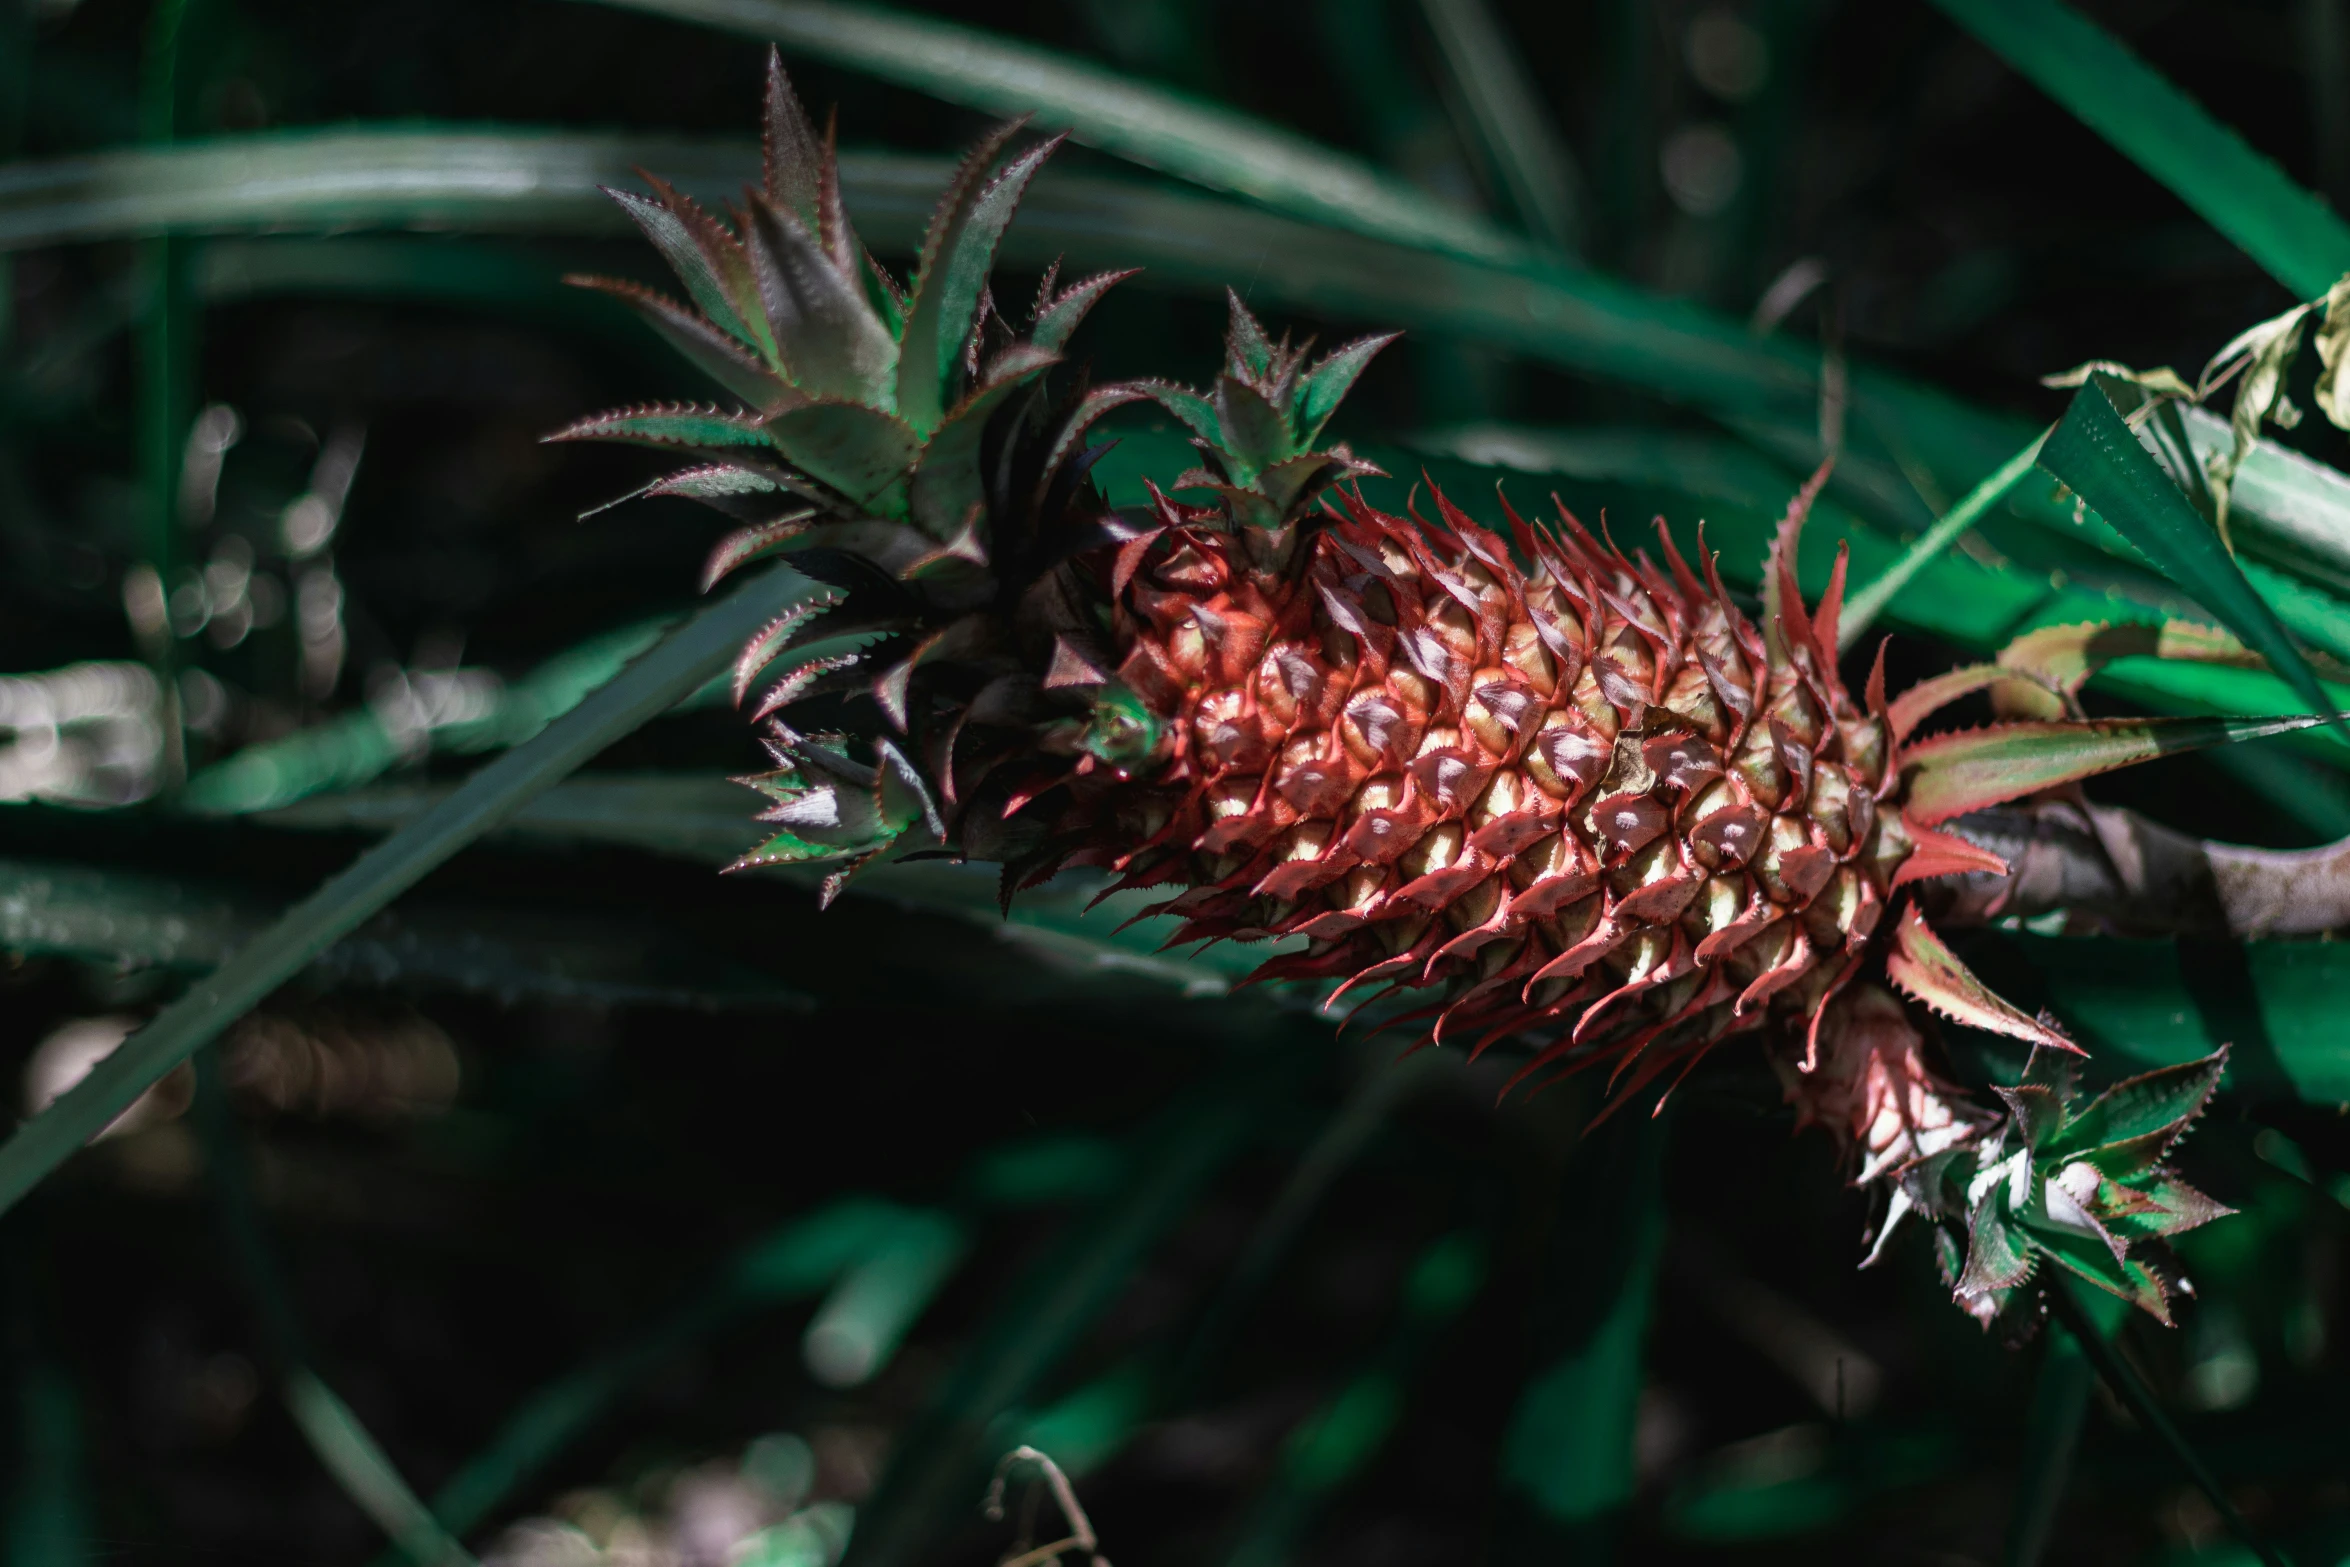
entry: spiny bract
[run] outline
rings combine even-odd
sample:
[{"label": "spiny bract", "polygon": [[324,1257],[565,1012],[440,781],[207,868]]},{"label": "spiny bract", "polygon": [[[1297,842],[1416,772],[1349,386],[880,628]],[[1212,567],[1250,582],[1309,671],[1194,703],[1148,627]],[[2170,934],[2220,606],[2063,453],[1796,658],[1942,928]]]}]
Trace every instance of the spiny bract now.
[{"label": "spiny bract", "polygon": [[[910,841],[1005,865],[1006,895],[1079,863],[1107,867],[1128,887],[1166,887],[1180,940],[1298,938],[1261,975],[1423,992],[1432,1038],[1535,1040],[1519,1075],[1611,1067],[1614,1105],[1740,1032],[1763,1033],[1804,1122],[1826,1125],[1901,1214],[1962,1215],[1980,1243],[2056,1261],[2159,1312],[2161,1277],[2129,1252],[2214,1210],[2117,1166],[2115,1196],[2074,1168],[1999,1152],[2012,1121],[2031,1150],[2049,1119],[1984,1112],[1928,1066],[1926,1041],[1875,972],[1946,1018],[2028,1042],[2048,1061],[2077,1047],[1984,987],[1906,902],[1908,883],[2004,863],[1942,825],[1971,811],[2165,753],[2290,726],[2080,718],[2076,648],[1955,671],[1887,701],[1882,659],[1857,701],[1836,669],[1843,555],[1816,610],[1797,591],[1795,549],[1825,469],[1794,498],[1767,560],[1759,625],[1729,596],[1702,547],[1700,576],[1659,524],[1659,561],[1560,517],[1489,532],[1432,491],[1435,519],[1378,512],[1343,482],[1376,472],[1322,433],[1385,337],[1362,339],[1313,362],[1232,302],[1224,370],[1205,393],[1154,380],[1101,387],[1055,402],[1043,379],[1114,274],[1042,293],[1024,336],[1008,330],[985,286],[997,242],[1050,142],[1003,161],[1013,127],[980,143],[942,197],[908,289],[866,255],[842,214],[829,136],[820,144],[770,59],[766,179],[727,228],[656,181],[657,201],[615,192],[682,277],[700,312],[615,284],[747,407],[628,409],[563,432],[696,450],[702,460],[645,491],[701,498],[746,523],[713,557],[711,578],[779,551],[825,586],[744,649],[737,696],[766,668],[782,672],[756,706],[778,769],[753,780],[779,833],[741,864],[839,860],[827,897],[857,868]],[[1096,418],[1145,399],[1181,420],[1203,457],[1136,517],[1113,513],[1087,480]],[[852,733],[801,733],[779,715],[808,698],[863,696],[881,716]],[[1916,740],[1936,709],[1983,690],[2032,718]],[[2030,1269],[1965,1265],[1952,1282],[1977,1315],[1996,1316]],[[2089,1215],[2112,1257],[2063,1239]],[[2004,1172],[1996,1207],[1967,1159]]]}]

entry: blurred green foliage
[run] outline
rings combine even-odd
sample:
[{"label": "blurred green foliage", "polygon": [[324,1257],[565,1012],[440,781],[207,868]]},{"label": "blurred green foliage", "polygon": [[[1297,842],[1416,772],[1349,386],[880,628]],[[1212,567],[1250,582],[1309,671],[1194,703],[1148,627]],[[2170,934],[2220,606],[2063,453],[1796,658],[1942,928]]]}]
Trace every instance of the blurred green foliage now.
[{"label": "blurred green foliage", "polygon": [[[1827,449],[1840,456],[1799,565],[1814,592],[1846,544],[1856,587],[1910,571],[1880,607],[1897,678],[1934,672],[2038,626],[2183,614],[2235,624],[2284,674],[2123,659],[2091,688],[2107,710],[2238,716],[2339,706],[2350,677],[2350,478],[2322,421],[2256,444],[2233,483],[2233,558],[2213,553],[2184,491],[2158,523],[2065,465],[1953,510],[2065,408],[2035,377],[2091,358],[2195,364],[2242,326],[2329,286],[2350,255],[2324,179],[2350,169],[2339,0],[2148,14],[1976,1],[1618,0],[1572,12],[1484,0],[938,5],[918,14],[829,0],[298,7],[258,0],[0,6],[0,922],[7,1044],[28,1114],[56,1096],[73,1039],[155,1023],[1,1151],[8,1561],[422,1559],[751,1561],[853,1566],[978,1559],[1005,1543],[976,1513],[995,1458],[1026,1441],[1073,1473],[1120,1562],[1908,1559],[2238,1560],[2157,1432],[2094,1394],[2082,1337],[2010,1352],[1956,1317],[1920,1253],[1854,1275],[1864,1218],[1750,1060],[1709,1067],[1660,1120],[1588,1130],[1576,1091],[1497,1106],[1490,1063],[1393,1065],[1397,1038],[1334,1033],[1304,995],[1240,988],[1256,953],[1161,951],[1166,930],[1075,877],[1001,910],[982,867],[891,864],[819,919],[808,875],[712,878],[756,833],[730,774],[758,764],[718,679],[753,603],[694,603],[705,524],[660,501],[599,510],[644,470],[536,440],[619,390],[685,393],[638,323],[563,275],[651,273],[598,188],[652,169],[711,199],[745,178],[760,45],[780,41],[812,103],[840,100],[846,204],[879,253],[910,251],[958,147],[994,115],[1074,132],[1006,238],[1006,300],[1046,265],[1146,268],[1087,330],[1097,376],[1203,372],[1225,286],[1325,337],[1407,328],[1343,417],[1390,508],[1430,481],[1477,514],[1549,491],[1626,542],[1656,514],[1748,588],[1784,499]],[[2176,1332],[2098,1322],[2239,1511],[2303,1564],[2350,1558],[2342,1405],[2350,1049],[2338,942],[2161,942],[1995,928],[1966,954],[2005,993],[2064,1018],[2105,1076],[2234,1050],[2196,1169],[2239,1213],[2183,1247],[2200,1294]],[[2117,781],[2110,794],[2200,834],[2290,845],[2350,834],[2341,742],[2323,730]],[[1136,416],[1096,473],[1120,505],[1191,461],[1179,431]],[[2225,417],[2191,407],[2139,465],[2190,480],[2231,438]],[[462,1065],[447,1093],[403,1078],[420,1025]],[[1951,1029],[1954,1060],[1979,1083],[2019,1063]],[[214,1038],[195,1112],[171,1068]]]}]

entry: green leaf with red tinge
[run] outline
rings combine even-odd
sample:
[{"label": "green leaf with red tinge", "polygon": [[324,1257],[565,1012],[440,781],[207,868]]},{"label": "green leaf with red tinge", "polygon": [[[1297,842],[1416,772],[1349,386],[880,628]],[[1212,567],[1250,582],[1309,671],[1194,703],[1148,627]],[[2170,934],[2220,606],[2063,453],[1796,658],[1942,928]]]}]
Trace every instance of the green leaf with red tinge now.
[{"label": "green leaf with red tinge", "polygon": [[2040,1151],[2052,1158],[2083,1158],[2113,1176],[2134,1174],[2152,1164],[2180,1138],[2216,1092],[2226,1067],[2228,1052],[2225,1046],[2204,1059],[2152,1071],[2116,1084],[2068,1119]]},{"label": "green leaf with red tinge", "polygon": [[1041,305],[1028,340],[1034,347],[1056,353],[1065,348],[1081,322],[1110,287],[1138,274],[1139,267],[1099,273],[1072,285]]},{"label": "green leaf with red tinge", "polygon": [[1034,173],[1060,144],[1057,137],[1022,154],[993,179],[986,178],[1018,123],[997,128],[975,148],[958,169],[927,233],[912,293],[898,366],[897,400],[901,415],[925,434],[946,417],[949,390],[972,329],[1000,241]]},{"label": "green leaf with red tinge", "polygon": [[1942,734],[1904,748],[1905,813],[1917,821],[1932,826],[1964,813],[2160,757],[2305,729],[2326,721],[2310,714],[2271,718],[2120,718],[2059,722],[2021,722]]},{"label": "green leaf with red tinge", "polygon": [[2030,1230],[2030,1247],[2088,1282],[2139,1307],[2167,1326],[2171,1324],[2167,1292],[2158,1273],[2134,1255],[2117,1258],[2102,1236],[2074,1232],[2045,1225],[2033,1225]]},{"label": "green leaf with red tinge", "polygon": [[2260,655],[2314,712],[2326,716],[2347,741],[2350,737],[2317,677],[2272,608],[2252,586],[2219,535],[2137,438],[2110,395],[2106,377],[2094,376],[2079,390],[2058,428],[2042,447],[2039,464],[2071,489],[2179,587],[2219,618],[2251,650]]},{"label": "green leaf with red tinge", "polygon": [[1995,1190],[1982,1196],[1969,1220],[1969,1243],[1964,1270],[1956,1284],[1961,1295],[2011,1289],[2027,1282],[2033,1271],[2032,1248],[2021,1228],[2003,1213],[2001,1192]]},{"label": "green leaf with red tinge", "polygon": [[[2119,658],[2144,657],[2245,669],[2265,669],[2266,662],[2223,629],[2172,619],[2164,622],[2082,622],[2044,626],[2017,636],[2000,651],[1996,667],[2029,677],[2048,688],[2052,700],[2043,702],[2013,683],[1997,688],[1994,699],[2002,717],[2052,719],[2064,717],[2068,706],[2061,698],[2077,694],[2090,678]],[[1900,703],[1895,703],[1894,720],[1899,735]]]},{"label": "green leaf with red tinge", "polygon": [[1228,373],[1217,380],[1213,398],[1220,428],[1216,443],[1240,484],[1251,484],[1264,469],[1298,454],[1297,443],[1284,414],[1253,386]]},{"label": "green leaf with red tinge", "polygon": [[2127,1211],[2119,1212],[2105,1220],[2108,1229],[2126,1241],[2163,1238],[2233,1214],[2234,1210],[2169,1173],[2157,1170],[2115,1184],[2138,1200]]},{"label": "green leaf with red tinge", "polygon": [[794,467],[832,489],[850,503],[884,519],[903,519],[908,513],[907,479],[923,447],[920,437],[905,422],[884,411],[860,403],[825,401],[790,409],[766,423],[766,436]]},{"label": "green leaf with red tinge", "polygon": [[778,333],[781,366],[795,387],[811,397],[850,400],[887,406],[898,365],[898,345],[869,303],[858,280],[840,270],[818,237],[791,214],[755,197],[750,204],[745,240],[759,284],[764,315]]},{"label": "green leaf with red tinge", "polygon": [[992,418],[1005,401],[1059,361],[1057,353],[1028,343],[1013,347],[986,368],[987,382],[973,388],[944,419],[923,450],[921,464],[910,482],[909,503],[914,520],[934,539],[951,540],[986,495],[986,479],[980,464],[981,442]]},{"label": "green leaf with red tinge", "polygon": [[1397,332],[1361,338],[1340,347],[1316,364],[1304,377],[1303,394],[1298,410],[1300,444],[1311,446],[1372,358],[1402,335]]},{"label": "green leaf with red tinge", "polygon": [[667,261],[695,303],[719,327],[772,361],[776,348],[759,305],[757,284],[748,257],[735,236],[688,199],[654,178],[659,200],[651,200],[627,191],[605,187],[605,193],[627,213]]},{"label": "green leaf with red tinge", "polygon": [[[2021,680],[2040,678],[2034,671],[2012,669],[1999,663],[1966,665],[1926,679],[1908,688],[1891,703],[1887,716],[1895,744],[1903,743],[1928,717],[1967,696]],[[2050,695],[2063,709],[2057,692],[2052,689]]]},{"label": "green leaf with red tinge", "polygon": [[610,440],[662,447],[695,447],[764,446],[768,444],[759,417],[729,414],[716,408],[689,404],[643,406],[590,416],[543,438],[550,442],[576,440]]},{"label": "green leaf with red tinge", "polygon": [[709,321],[655,291],[626,280],[574,274],[566,282],[611,295],[630,305],[674,348],[704,373],[755,409],[769,409],[792,394],[788,383]]},{"label": "green leaf with red tinge", "polygon": [[1217,410],[1207,397],[1176,383],[1154,379],[1145,379],[1132,383],[1151,399],[1181,420],[1192,436],[1213,445],[1221,443],[1222,433]]},{"label": "green leaf with red tinge", "polygon": [[1965,1025],[2018,1038],[2046,1048],[2080,1053],[2079,1047],[2049,1025],[2034,1020],[1992,992],[1927,925],[1913,904],[1905,908],[1896,932],[1895,950],[1888,956],[1888,976],[1895,985],[1944,1016]]}]

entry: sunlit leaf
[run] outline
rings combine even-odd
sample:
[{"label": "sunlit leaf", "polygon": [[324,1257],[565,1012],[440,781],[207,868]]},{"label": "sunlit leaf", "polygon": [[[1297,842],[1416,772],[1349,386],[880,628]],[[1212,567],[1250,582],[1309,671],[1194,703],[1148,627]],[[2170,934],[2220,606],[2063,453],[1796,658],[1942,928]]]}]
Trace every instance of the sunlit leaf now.
[{"label": "sunlit leaf", "polygon": [[2314,672],[2266,602],[2257,595],[2209,523],[2194,508],[2131,431],[2105,388],[2095,378],[2076,395],[2063,421],[2042,449],[2040,463],[2120,531],[2179,587],[2204,605],[2290,684],[2315,713],[2331,715],[2330,703]]},{"label": "sunlit leaf", "polygon": [[2327,203],[2295,184],[2269,159],[2211,116],[2103,28],[2061,0],[1935,0],[1936,5],[2205,218],[2301,299],[2322,295],[2350,266],[2350,228]]},{"label": "sunlit leaf", "polygon": [[[2202,1060],[2156,1070],[2119,1082],[2068,1116],[2061,1130],[2040,1148],[2049,1157],[2078,1156],[2106,1168],[2107,1153],[2142,1143],[2150,1146],[2142,1161],[2150,1163],[2181,1135],[2217,1091],[2226,1068],[2227,1052],[2223,1049]],[[2110,1174],[2134,1174],[2136,1170],[2106,1170]]]},{"label": "sunlit leaf", "polygon": [[2314,715],[2263,719],[2134,718],[2055,722],[2020,722],[1935,736],[1905,748],[1902,763],[1910,782],[1906,807],[1917,820],[1932,826],[1963,813],[2152,759],[2307,728],[2321,721]]}]

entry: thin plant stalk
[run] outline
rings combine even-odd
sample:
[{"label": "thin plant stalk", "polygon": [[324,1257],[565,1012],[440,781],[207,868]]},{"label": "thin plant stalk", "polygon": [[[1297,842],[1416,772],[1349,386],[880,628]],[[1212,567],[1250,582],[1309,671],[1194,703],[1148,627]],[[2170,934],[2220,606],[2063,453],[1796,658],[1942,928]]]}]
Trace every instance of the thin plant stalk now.
[{"label": "thin plant stalk", "polygon": [[397,1471],[381,1448],[340,1397],[306,1366],[287,1372],[283,1394],[290,1414],[313,1450],[355,1502],[395,1540],[404,1554],[419,1567],[477,1567],[476,1559],[445,1531]]},{"label": "thin plant stalk", "polygon": [[1356,1083],[1297,1162],[1281,1191],[1260,1217],[1243,1251],[1208,1306],[1184,1355],[1178,1380],[1190,1384],[1217,1359],[1235,1326],[1294,1243],[1329,1190],[1381,1132],[1398,1106],[1430,1081],[1443,1059],[1438,1052],[1425,1050],[1400,1063],[1376,1062]]},{"label": "thin plant stalk", "polygon": [[[135,412],[141,484],[137,554],[147,590],[137,595],[146,612],[134,611],[134,627],[143,657],[153,668],[161,695],[159,780],[165,791],[175,790],[186,776],[185,734],[177,677],[177,651],[165,606],[178,563],[179,482],[193,394],[197,316],[187,278],[188,242],[169,233],[141,239],[138,259],[146,299],[135,337]],[[170,145],[177,135],[182,34],[188,26],[191,0],[161,0],[148,19],[140,95],[141,139],[153,145]]]},{"label": "thin plant stalk", "polygon": [[1523,52],[1514,47],[1486,0],[1422,0],[1421,8],[1477,139],[1482,143],[1526,229],[1557,258],[1573,257],[1582,250],[1582,185],[1573,158],[1545,109]]},{"label": "thin plant stalk", "polygon": [[779,568],[755,579],[694,617],[566,716],[478,772],[455,792],[335,876],[154,1018],[0,1147],[0,1212],[5,1212],[154,1084],[324,951],[466,846],[514,816],[526,803],[728,667],[742,644],[807,588],[804,576]]},{"label": "thin plant stalk", "polygon": [[2050,431],[2045,431],[1981,482],[1915,540],[1882,576],[1856,592],[1846,605],[1839,635],[1839,651],[1848,651],[1856,645],[1885,607],[1922,571],[2011,492],[2033,468]]}]

